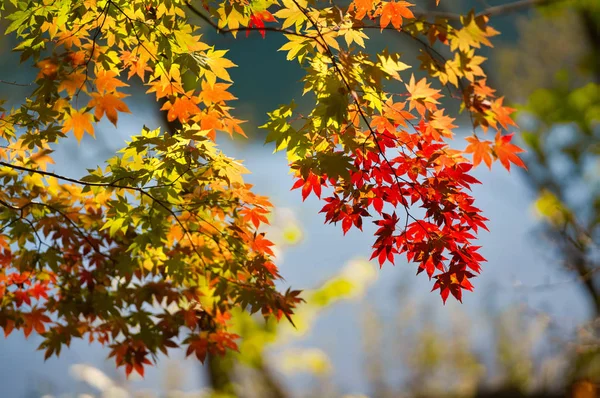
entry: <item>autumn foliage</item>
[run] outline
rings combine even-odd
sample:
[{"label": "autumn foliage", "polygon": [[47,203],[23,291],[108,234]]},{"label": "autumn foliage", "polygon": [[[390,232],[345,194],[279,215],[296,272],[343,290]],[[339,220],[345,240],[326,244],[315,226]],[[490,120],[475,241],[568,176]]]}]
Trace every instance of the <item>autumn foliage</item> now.
[{"label": "autumn foliage", "polygon": [[[476,179],[469,173],[480,163],[524,166],[507,130],[515,126],[509,109],[488,85],[477,50],[497,34],[485,16],[470,13],[455,23],[418,14],[413,3],[402,1],[354,0],[347,6],[307,0],[220,1],[148,0],[11,0],[2,3],[5,33],[16,39],[21,62],[35,66],[38,72],[29,95],[1,111],[0,194],[0,325],[7,336],[14,330],[41,333],[46,357],[56,354],[75,337],[108,345],[117,365],[141,374],[158,353],[181,345],[200,360],[236,347],[237,336],[226,331],[232,307],[292,320],[293,310],[300,301],[299,291],[278,292],[274,282],[281,278],[273,259],[272,242],[261,230],[272,205],[241,179],[246,168],[220,151],[214,142],[217,134],[244,136],[242,121],[235,117],[229,69],[236,66],[226,57],[227,49],[216,49],[198,33],[209,28],[238,37],[276,34],[288,38],[280,50],[305,70],[304,91],[315,99],[311,109],[298,111],[293,102],[270,112],[264,128],[278,150],[286,150],[295,181],[289,183],[305,198],[312,194],[322,199],[325,222],[340,224],[343,234],[369,220],[377,225],[371,257],[382,265],[403,255],[428,275],[444,301],[452,294],[459,301],[484,261],[473,241],[486,222],[469,192]],[[80,142],[85,134],[94,136],[96,123],[106,119],[116,127],[121,114],[131,112],[128,102],[134,82],[159,102],[169,121],[179,123],[175,131],[145,128],[103,166],[80,178],[52,173],[52,148],[71,134]],[[422,49],[416,65],[429,76],[425,79],[388,49],[369,54],[366,40],[386,29],[411,39]],[[464,151],[449,148],[456,120],[443,109],[444,102],[456,100],[472,121],[473,132]]]}]

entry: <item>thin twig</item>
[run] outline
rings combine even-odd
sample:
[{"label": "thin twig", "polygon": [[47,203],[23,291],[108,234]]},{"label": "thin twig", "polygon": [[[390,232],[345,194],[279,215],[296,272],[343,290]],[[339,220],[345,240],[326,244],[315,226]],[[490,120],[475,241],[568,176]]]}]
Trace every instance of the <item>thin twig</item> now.
[{"label": "thin twig", "polygon": [[[490,7],[485,9],[475,14],[476,17],[485,16],[491,17],[494,16],[506,15],[537,6],[540,6],[567,1],[565,0],[521,0],[516,2]],[[439,18],[451,20],[460,21],[462,16],[459,14],[440,11],[414,11],[413,14],[418,18]]]}]

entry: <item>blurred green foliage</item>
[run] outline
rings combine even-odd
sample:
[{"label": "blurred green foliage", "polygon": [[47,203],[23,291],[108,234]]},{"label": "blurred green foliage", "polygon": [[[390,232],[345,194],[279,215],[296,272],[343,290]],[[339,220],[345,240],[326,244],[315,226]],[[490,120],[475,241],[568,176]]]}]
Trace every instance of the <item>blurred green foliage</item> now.
[{"label": "blurred green foliage", "polygon": [[[498,58],[498,79],[507,82],[503,91],[515,104],[519,111],[518,121],[523,130],[522,137],[529,152],[526,161],[529,171],[523,174],[536,193],[535,209],[541,218],[540,233],[548,239],[548,247],[557,260],[552,266],[559,266],[576,277],[590,303],[590,324],[583,327],[587,339],[573,342],[571,362],[565,384],[574,383],[578,380],[600,381],[600,355],[599,344],[600,288],[598,255],[600,230],[600,2],[593,0],[575,0],[558,2],[539,9],[527,17],[521,17],[517,24],[520,40],[517,45],[500,50]],[[517,380],[521,377],[516,373],[513,377]]]}]

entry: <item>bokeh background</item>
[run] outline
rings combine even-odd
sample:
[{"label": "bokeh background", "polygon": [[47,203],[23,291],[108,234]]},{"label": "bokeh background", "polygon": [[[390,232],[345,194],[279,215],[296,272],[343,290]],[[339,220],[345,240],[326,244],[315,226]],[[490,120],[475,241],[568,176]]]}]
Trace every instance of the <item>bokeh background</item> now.
[{"label": "bokeh background", "polygon": [[[299,193],[290,189],[293,182],[284,153],[273,153],[273,145],[263,145],[265,133],[256,127],[266,122],[266,113],[295,98],[302,109],[302,70],[277,50],[286,40],[269,31],[265,40],[258,33],[236,39],[203,28],[204,39],[218,48],[230,48],[229,58],[239,66],[231,72],[237,117],[248,121],[244,128],[250,139],[233,141],[225,136],[218,137],[219,146],[230,156],[242,159],[252,173],[246,177],[259,193],[269,195],[276,207],[269,233],[278,244],[277,261],[285,281],[282,285],[306,290],[307,303],[298,310],[295,328],[284,323],[277,325],[236,313],[237,332],[243,336],[240,355],[211,359],[204,366],[176,351],[147,371],[145,379],[124,376],[101,346],[78,342],[58,357],[43,361],[43,352],[35,351],[41,340],[33,335],[27,340],[16,334],[0,341],[0,397],[202,397],[217,396],[270,397],[521,397],[595,397],[600,376],[600,277],[596,276],[600,259],[598,225],[600,221],[600,2],[594,0],[530,2],[550,4],[543,7],[525,7],[492,17],[492,26],[502,32],[482,54],[489,59],[484,65],[492,85],[518,112],[519,136],[529,171],[479,168],[474,175],[483,183],[473,189],[478,206],[490,220],[488,233],[480,233],[481,252],[488,260],[473,292],[464,295],[462,304],[450,300],[444,306],[424,275],[415,276],[416,267],[399,257],[395,267],[367,262],[374,228],[366,224],[363,234],[353,229],[344,237],[339,227],[323,224],[320,201],[312,197],[303,202]],[[133,113],[120,115],[118,130],[108,123],[101,123],[94,138],[85,136],[79,146],[74,138],[62,141],[55,153],[54,172],[75,177],[101,164],[145,125],[153,129],[166,122],[156,103],[144,96],[142,87],[132,87],[129,105]],[[36,71],[31,66],[19,66],[9,38],[0,37],[0,78],[5,81],[30,82]],[[437,9],[434,1],[414,0],[421,11],[462,13],[512,3],[518,0],[443,0]],[[368,48],[402,52],[406,63],[413,64],[420,48],[396,34],[373,32]],[[0,84],[0,96],[14,106],[28,93],[29,88]],[[465,148],[464,134],[470,134],[468,120],[461,117],[454,147]],[[456,115],[457,107],[449,102],[447,106]]]}]

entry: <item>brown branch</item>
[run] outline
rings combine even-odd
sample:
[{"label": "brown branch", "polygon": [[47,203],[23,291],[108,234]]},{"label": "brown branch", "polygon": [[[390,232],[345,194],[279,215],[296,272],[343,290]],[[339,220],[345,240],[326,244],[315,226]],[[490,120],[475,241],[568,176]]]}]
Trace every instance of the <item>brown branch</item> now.
[{"label": "brown branch", "polygon": [[[566,1],[564,0],[520,0],[511,3],[490,7],[475,14],[476,17],[482,16],[486,16],[490,17],[511,14],[519,11],[537,6],[541,6]],[[413,14],[418,18],[442,18],[444,19],[460,21],[461,15],[454,13],[430,11],[414,11]]]},{"label": "brown branch", "polygon": [[27,83],[27,84],[15,82],[15,81],[12,82],[0,79],[0,83],[3,84],[11,85],[16,86],[25,87],[32,86],[33,83]]}]

